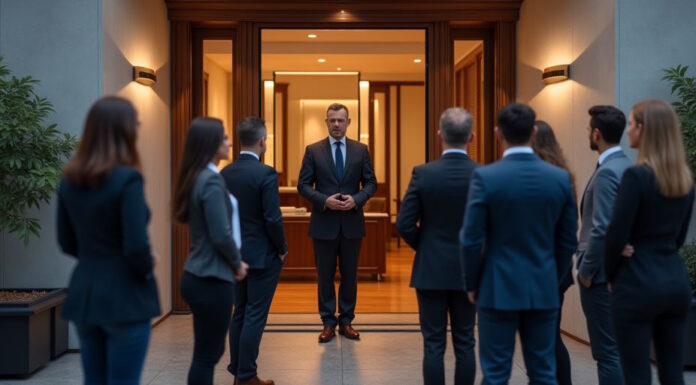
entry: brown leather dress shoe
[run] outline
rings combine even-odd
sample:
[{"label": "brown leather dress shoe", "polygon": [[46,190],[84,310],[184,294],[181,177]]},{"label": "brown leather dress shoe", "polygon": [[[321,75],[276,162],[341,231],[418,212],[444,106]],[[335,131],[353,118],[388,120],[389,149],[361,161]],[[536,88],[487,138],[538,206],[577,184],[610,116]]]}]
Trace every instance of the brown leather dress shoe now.
[{"label": "brown leather dress shoe", "polygon": [[339,328],[339,333],[349,339],[355,340],[359,340],[360,338],[360,333],[356,330],[350,325],[340,325]]},{"label": "brown leather dress shoe", "polygon": [[261,379],[257,376],[245,381],[235,381],[240,385],[273,385],[275,384],[273,380],[263,380]]},{"label": "brown leather dress shoe", "polygon": [[331,341],[335,336],[335,329],[334,327],[324,326],[324,327],[322,331],[319,336],[319,342],[321,343],[325,343]]}]

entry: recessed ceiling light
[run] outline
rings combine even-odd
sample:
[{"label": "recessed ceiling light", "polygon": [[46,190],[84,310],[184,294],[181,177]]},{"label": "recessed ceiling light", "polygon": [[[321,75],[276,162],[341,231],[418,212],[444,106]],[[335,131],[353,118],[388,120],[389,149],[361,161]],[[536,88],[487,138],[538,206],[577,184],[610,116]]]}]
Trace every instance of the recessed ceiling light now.
[{"label": "recessed ceiling light", "polygon": [[422,59],[417,58],[412,61],[417,64],[422,62]]},{"label": "recessed ceiling light", "polygon": [[317,62],[321,63],[325,63],[326,61],[327,60],[323,58],[319,58],[318,57]]},{"label": "recessed ceiling light", "polygon": [[337,67],[337,71],[341,71],[343,69],[341,67]]},{"label": "recessed ceiling light", "polygon": [[308,38],[313,39],[317,38],[317,35],[312,33],[307,35]]}]

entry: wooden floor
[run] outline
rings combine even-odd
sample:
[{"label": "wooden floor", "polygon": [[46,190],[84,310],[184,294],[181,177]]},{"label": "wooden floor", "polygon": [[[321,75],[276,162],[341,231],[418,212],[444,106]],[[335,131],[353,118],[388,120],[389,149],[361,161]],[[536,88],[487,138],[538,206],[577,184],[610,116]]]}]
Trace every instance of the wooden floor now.
[{"label": "wooden floor", "polygon": [[[409,287],[411,271],[414,256],[414,252],[402,240],[401,247],[397,246],[396,239],[387,247],[386,266],[387,272],[378,283],[374,276],[367,275],[359,277],[356,313],[417,313],[417,305],[415,290]],[[271,307],[270,313],[317,313],[317,286],[315,277],[301,277],[291,278],[281,277]],[[335,287],[338,294],[338,280]]]}]

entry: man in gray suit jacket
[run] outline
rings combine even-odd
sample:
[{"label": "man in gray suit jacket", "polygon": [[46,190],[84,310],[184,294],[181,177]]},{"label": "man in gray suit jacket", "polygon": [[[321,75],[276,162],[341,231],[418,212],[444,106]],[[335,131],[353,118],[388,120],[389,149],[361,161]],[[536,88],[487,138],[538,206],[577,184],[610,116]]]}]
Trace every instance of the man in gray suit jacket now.
[{"label": "man in gray suit jacket", "polygon": [[619,145],[626,123],[625,115],[614,106],[594,106],[588,111],[591,117],[588,125],[590,148],[600,154],[595,172],[589,180],[581,201],[581,219],[582,223],[578,248],[576,253],[581,302],[586,318],[591,345],[592,354],[597,363],[599,384],[623,385],[623,379],[611,316],[610,298],[604,266],[604,252],[605,234],[610,221],[617,192],[623,172],[633,164],[624,154]]}]

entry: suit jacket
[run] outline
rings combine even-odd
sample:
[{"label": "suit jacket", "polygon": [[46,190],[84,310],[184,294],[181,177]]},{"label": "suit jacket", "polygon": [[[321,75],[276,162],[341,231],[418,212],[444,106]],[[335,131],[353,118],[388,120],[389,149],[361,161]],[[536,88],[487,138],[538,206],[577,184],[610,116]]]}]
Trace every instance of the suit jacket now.
[{"label": "suit jacket", "polygon": [[[355,239],[365,236],[363,205],[376,191],[377,183],[371,163],[367,146],[359,142],[346,138],[346,153],[345,166],[342,180],[338,180],[329,137],[306,147],[297,185],[299,193],[312,204],[309,234],[312,238],[329,240],[338,238],[341,233],[346,238]],[[326,198],[337,193],[352,196],[357,206],[351,211],[336,211],[325,208]]]},{"label": "suit jacket", "polygon": [[[648,295],[653,296],[663,292],[672,295],[680,291],[686,295],[688,304],[691,289],[683,262],[678,253],[686,238],[694,201],[694,188],[686,196],[679,198],[666,198],[659,192],[652,169],[644,165],[637,165],[627,169],[622,178],[611,220],[607,230],[604,259],[607,281],[612,282],[614,298],[624,292],[630,302],[648,300],[635,295],[649,290]],[[627,242],[634,246],[634,255],[630,258],[621,257],[621,252]]]},{"label": "suit jacket", "polygon": [[407,243],[416,251],[411,278],[410,286],[419,289],[465,290],[464,269],[460,256],[460,248],[458,234],[466,206],[471,174],[478,165],[465,154],[457,153],[444,154],[441,159],[414,168],[409,186],[401,205],[396,223],[397,230]]},{"label": "suit jacket", "polygon": [[466,277],[467,291],[478,290],[478,306],[507,311],[532,310],[546,310],[559,308],[559,281],[563,276],[577,246],[577,210],[568,172],[542,161],[535,154],[512,154],[493,164],[476,169],[472,177],[463,228],[460,239],[462,243]]},{"label": "suit jacket", "polygon": [[80,324],[115,324],[147,320],[160,314],[157,286],[152,274],[153,264],[147,232],[147,225],[150,215],[144,197],[142,176],[136,169],[123,166],[110,171],[101,185],[96,188],[77,187],[66,180],[61,181],[58,193],[57,232],[59,245],[64,252],[77,258],[78,262],[71,276],[68,293],[62,314],[64,318]]},{"label": "suit jacket", "polygon": [[581,225],[578,249],[576,253],[578,271],[586,278],[597,284],[607,282],[603,263],[605,236],[611,217],[617,192],[621,178],[625,170],[632,165],[632,161],[621,152],[617,152],[608,156],[597,169],[589,181],[583,195],[581,207]]},{"label": "suit jacket", "polygon": [[235,283],[234,275],[241,262],[241,255],[233,237],[232,222],[232,204],[223,178],[216,172],[205,167],[198,175],[193,187],[190,199],[189,215],[190,251],[183,270],[199,277],[211,277]]},{"label": "suit jacket", "polygon": [[235,162],[225,167],[221,172],[229,192],[233,194],[239,203],[239,212],[242,240],[241,256],[243,260],[249,264],[250,268],[261,269],[268,267],[274,259],[287,251],[287,246],[284,231],[282,215],[280,209],[278,186],[278,175],[275,169],[264,164],[251,155],[241,153]]}]

